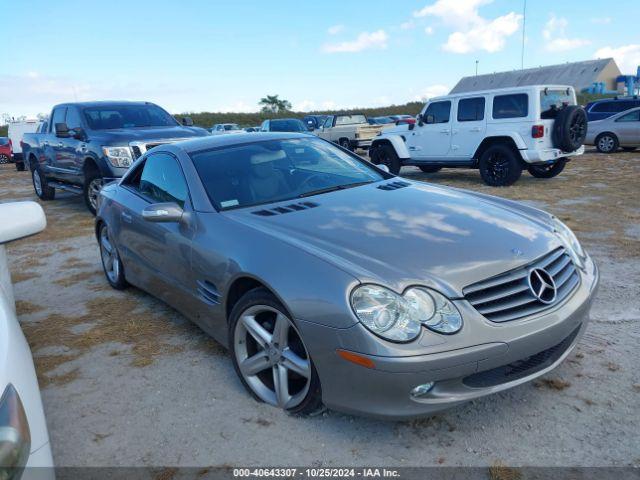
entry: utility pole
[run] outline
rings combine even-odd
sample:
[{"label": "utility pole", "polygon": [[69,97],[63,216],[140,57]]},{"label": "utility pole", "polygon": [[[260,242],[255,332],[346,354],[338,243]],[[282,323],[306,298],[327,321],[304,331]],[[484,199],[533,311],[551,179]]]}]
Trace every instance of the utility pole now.
[{"label": "utility pole", "polygon": [[475,76],[479,75],[478,74],[478,68],[479,60],[476,60],[475,63]]},{"label": "utility pole", "polygon": [[526,19],[526,10],[527,0],[523,0],[523,18],[522,39],[521,60],[521,69],[524,69],[524,61],[525,41]]}]

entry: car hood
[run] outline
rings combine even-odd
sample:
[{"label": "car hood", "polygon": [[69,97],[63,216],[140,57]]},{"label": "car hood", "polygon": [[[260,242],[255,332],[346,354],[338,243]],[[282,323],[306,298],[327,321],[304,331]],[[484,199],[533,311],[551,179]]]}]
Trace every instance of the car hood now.
[{"label": "car hood", "polygon": [[208,132],[200,127],[194,127],[174,126],[176,127],[135,128],[117,129],[91,132],[91,139],[97,139],[104,140],[107,144],[118,145],[125,145],[133,141],[143,141],[188,138],[207,136]]},{"label": "car hood", "polygon": [[[400,291],[413,284],[432,286],[452,296],[461,296],[465,286],[528,263],[561,244],[545,223],[546,213],[508,201],[503,205],[501,199],[416,182],[402,181],[405,187],[380,189],[399,180],[391,180],[316,196],[297,201],[224,212],[228,217],[320,257],[351,274],[361,281],[381,283]],[[273,209],[301,202],[310,202],[311,208],[281,213]],[[276,214],[265,216],[255,212],[268,210]]]}]

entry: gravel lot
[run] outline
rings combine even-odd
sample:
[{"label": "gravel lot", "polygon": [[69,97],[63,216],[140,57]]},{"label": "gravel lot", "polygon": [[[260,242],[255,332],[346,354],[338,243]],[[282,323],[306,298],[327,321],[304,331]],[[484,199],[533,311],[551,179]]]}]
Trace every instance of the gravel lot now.
[{"label": "gravel lot", "polygon": [[[427,176],[416,169],[402,169],[405,177],[478,190],[527,202],[556,214],[573,228],[601,267],[601,287],[592,311],[592,321],[579,347],[559,368],[539,381],[470,403],[431,418],[398,423],[359,418],[331,412],[309,419],[294,418],[251,399],[236,377],[226,352],[172,309],[134,288],[122,293],[111,290],[102,275],[97,247],[93,234],[93,219],[79,197],[61,194],[56,201],[43,203],[49,223],[45,233],[10,245],[9,251],[20,321],[34,353],[56,464],[60,466],[189,466],[234,465],[397,466],[458,465],[571,466],[640,465],[640,357],[638,346],[640,339],[640,152],[607,156],[590,153],[570,163],[564,173],[552,180],[537,180],[526,173],[514,187],[498,189],[483,186],[476,170],[448,170]],[[8,165],[0,167],[0,202],[35,199],[29,175]]]}]

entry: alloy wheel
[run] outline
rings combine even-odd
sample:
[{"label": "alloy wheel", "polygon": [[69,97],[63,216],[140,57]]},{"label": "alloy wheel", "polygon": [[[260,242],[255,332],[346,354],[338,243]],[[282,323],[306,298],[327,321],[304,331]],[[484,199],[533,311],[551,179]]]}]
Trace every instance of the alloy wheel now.
[{"label": "alloy wheel", "polygon": [[243,311],[236,324],[234,335],[234,350],[240,373],[246,383],[257,396],[266,403],[285,409],[291,409],[301,404],[309,391],[312,374],[310,357],[298,332],[288,317],[277,309],[266,305],[254,305]]},{"label": "alloy wheel", "polygon": [[612,151],[615,143],[613,138],[611,136],[605,135],[600,138],[598,142],[598,145],[601,150],[605,152],[609,152]]},{"label": "alloy wheel", "polygon": [[120,272],[120,262],[117,251],[110,241],[107,228],[105,225],[100,232],[100,249],[101,257],[105,273],[110,281],[113,283],[117,283]]},{"label": "alloy wheel", "polygon": [[573,120],[569,128],[569,135],[572,142],[576,143],[583,140],[586,134],[587,128],[587,123],[584,116],[578,115]]},{"label": "alloy wheel", "polygon": [[4,154],[0,154],[0,164],[8,164],[9,162],[9,158],[8,156]]},{"label": "alloy wheel", "polygon": [[42,181],[40,174],[38,170],[34,170],[33,175],[33,182],[35,191],[38,196],[38,197],[42,197],[43,194]]},{"label": "alloy wheel", "polygon": [[87,193],[89,201],[93,209],[97,211],[97,200],[102,187],[104,182],[102,178],[94,178],[89,184],[88,189],[88,193]]},{"label": "alloy wheel", "polygon": [[489,158],[487,162],[487,172],[493,181],[498,182],[505,180],[508,176],[509,172],[509,163],[508,158],[501,154],[497,152],[492,154]]}]

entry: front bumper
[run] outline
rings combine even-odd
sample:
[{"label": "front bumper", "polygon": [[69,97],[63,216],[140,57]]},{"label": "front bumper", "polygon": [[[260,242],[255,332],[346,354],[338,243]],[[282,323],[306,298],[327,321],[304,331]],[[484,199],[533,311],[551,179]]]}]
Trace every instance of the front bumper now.
[{"label": "front bumper", "polygon": [[523,149],[519,151],[524,161],[531,164],[550,162],[558,160],[560,158],[572,157],[584,154],[585,149],[584,145],[572,152],[565,152],[557,148],[541,149]]},{"label": "front bumper", "polygon": [[[432,345],[424,349],[435,353],[397,357],[370,355],[357,349],[358,339],[371,334],[360,325],[345,329],[332,329],[314,324],[299,322],[305,338],[323,339],[308,346],[320,378],[324,402],[327,407],[343,412],[392,419],[403,419],[427,415],[484,396],[520,385],[544,374],[558,366],[570,353],[579,341],[587,326],[591,304],[598,284],[598,272],[594,263],[589,259],[586,272],[582,272],[581,284],[564,303],[540,315],[498,324],[486,320],[464,299],[455,302],[462,314],[465,323],[462,331],[455,335],[458,344],[464,339],[466,346],[449,350],[438,350],[438,335],[424,330],[422,338],[415,340],[426,345],[430,340]],[[336,353],[336,348],[357,352],[373,361],[375,368],[367,368],[342,360]],[[416,399],[410,395],[412,388],[428,382],[435,382],[435,387],[425,396]]]},{"label": "front bumper", "polygon": [[351,143],[352,148],[367,149],[369,149],[372,143],[373,139],[364,139],[360,140],[352,140]]}]

